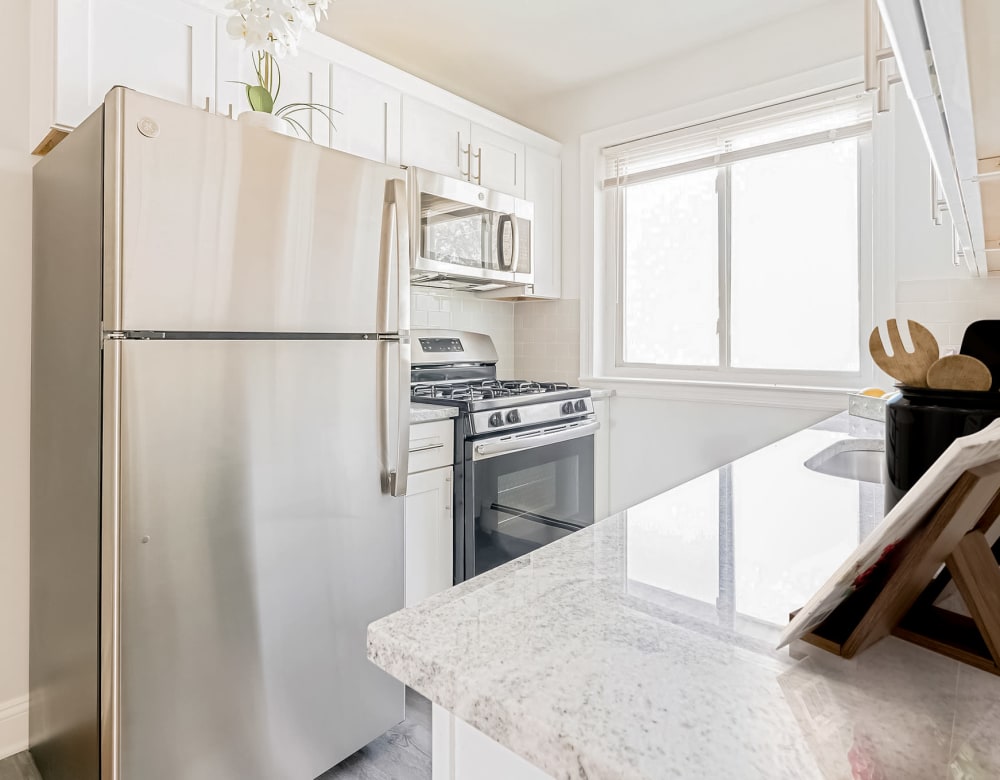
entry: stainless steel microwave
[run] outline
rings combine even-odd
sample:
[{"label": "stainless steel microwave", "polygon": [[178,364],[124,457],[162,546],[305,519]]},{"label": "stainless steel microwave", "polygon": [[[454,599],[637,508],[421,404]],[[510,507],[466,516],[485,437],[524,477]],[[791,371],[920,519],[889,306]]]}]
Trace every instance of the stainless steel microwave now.
[{"label": "stainless steel microwave", "polygon": [[481,291],[516,285],[530,285],[534,283],[533,248],[533,203],[468,182],[410,167],[408,187],[411,197],[411,282],[417,285]]}]

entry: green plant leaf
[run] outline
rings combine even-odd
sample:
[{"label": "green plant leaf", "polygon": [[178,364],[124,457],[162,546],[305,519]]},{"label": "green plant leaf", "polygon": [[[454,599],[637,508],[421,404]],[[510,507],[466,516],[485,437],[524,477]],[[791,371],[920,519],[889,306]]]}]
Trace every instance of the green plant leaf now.
[{"label": "green plant leaf", "polygon": [[285,121],[295,130],[297,135],[301,134],[311,142],[314,140],[306,128],[296,120],[286,115],[281,117]]},{"label": "green plant leaf", "polygon": [[269,92],[262,86],[247,86],[247,95],[248,101],[252,110],[268,113],[272,113],[274,106],[273,99]]}]

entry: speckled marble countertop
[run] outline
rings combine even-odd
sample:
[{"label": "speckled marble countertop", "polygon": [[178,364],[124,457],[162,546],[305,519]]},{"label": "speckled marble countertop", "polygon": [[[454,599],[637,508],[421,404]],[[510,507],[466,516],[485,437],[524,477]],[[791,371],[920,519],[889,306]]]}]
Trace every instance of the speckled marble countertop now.
[{"label": "speckled marble countertop", "polygon": [[840,779],[1000,778],[1000,679],[891,637],[854,659],[847,662],[797,642],[790,651],[774,651],[775,639],[790,610],[800,606],[881,518],[881,487],[816,473],[802,466],[806,459],[841,438],[881,436],[882,425],[843,414],[789,437],[518,560],[372,624],[369,630],[369,657],[388,672],[556,778],[783,778],[836,780]]},{"label": "speckled marble countertop", "polygon": [[416,424],[454,418],[458,416],[458,408],[440,405],[415,403],[411,403],[410,408],[410,424]]}]

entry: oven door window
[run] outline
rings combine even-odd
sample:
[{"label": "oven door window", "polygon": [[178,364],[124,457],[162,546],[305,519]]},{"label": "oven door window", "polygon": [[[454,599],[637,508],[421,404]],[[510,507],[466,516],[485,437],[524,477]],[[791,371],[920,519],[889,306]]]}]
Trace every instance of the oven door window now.
[{"label": "oven door window", "polygon": [[475,461],[472,512],[474,555],[473,574],[480,574],[594,523],[594,456],[592,435]]},{"label": "oven door window", "polygon": [[422,193],[420,215],[420,246],[421,256],[429,260],[477,269],[494,270],[495,261],[489,243],[491,228],[491,212],[484,208],[474,206],[427,193]]}]

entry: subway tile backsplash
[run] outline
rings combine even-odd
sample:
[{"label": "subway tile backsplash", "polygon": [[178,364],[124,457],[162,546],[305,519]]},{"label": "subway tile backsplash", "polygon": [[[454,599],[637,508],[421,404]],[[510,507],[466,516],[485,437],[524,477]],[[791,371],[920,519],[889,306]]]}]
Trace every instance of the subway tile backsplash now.
[{"label": "subway tile backsplash", "polygon": [[475,331],[490,334],[498,350],[498,375],[502,378],[522,378],[578,384],[580,343],[579,326],[579,300],[505,302],[481,298],[471,293],[414,287],[411,296],[411,319],[413,328],[446,328]]},{"label": "subway tile backsplash", "polygon": [[965,279],[901,281],[897,283],[895,316],[900,319],[915,320],[926,326],[935,336],[943,352],[949,349],[957,350],[960,346],[965,329],[971,322],[982,319],[1000,319],[1000,278],[973,279]]},{"label": "subway tile backsplash", "polygon": [[516,372],[516,354],[514,344],[514,303],[480,298],[471,293],[456,291],[414,287],[411,293],[411,324],[413,328],[440,328],[466,330],[485,333],[492,337],[498,352],[498,371],[501,376],[513,376]]},{"label": "subway tile backsplash", "polygon": [[519,302],[515,304],[514,323],[514,338],[517,372],[524,377],[546,381],[562,381],[572,384],[579,384],[580,364],[580,300],[556,300]]}]

